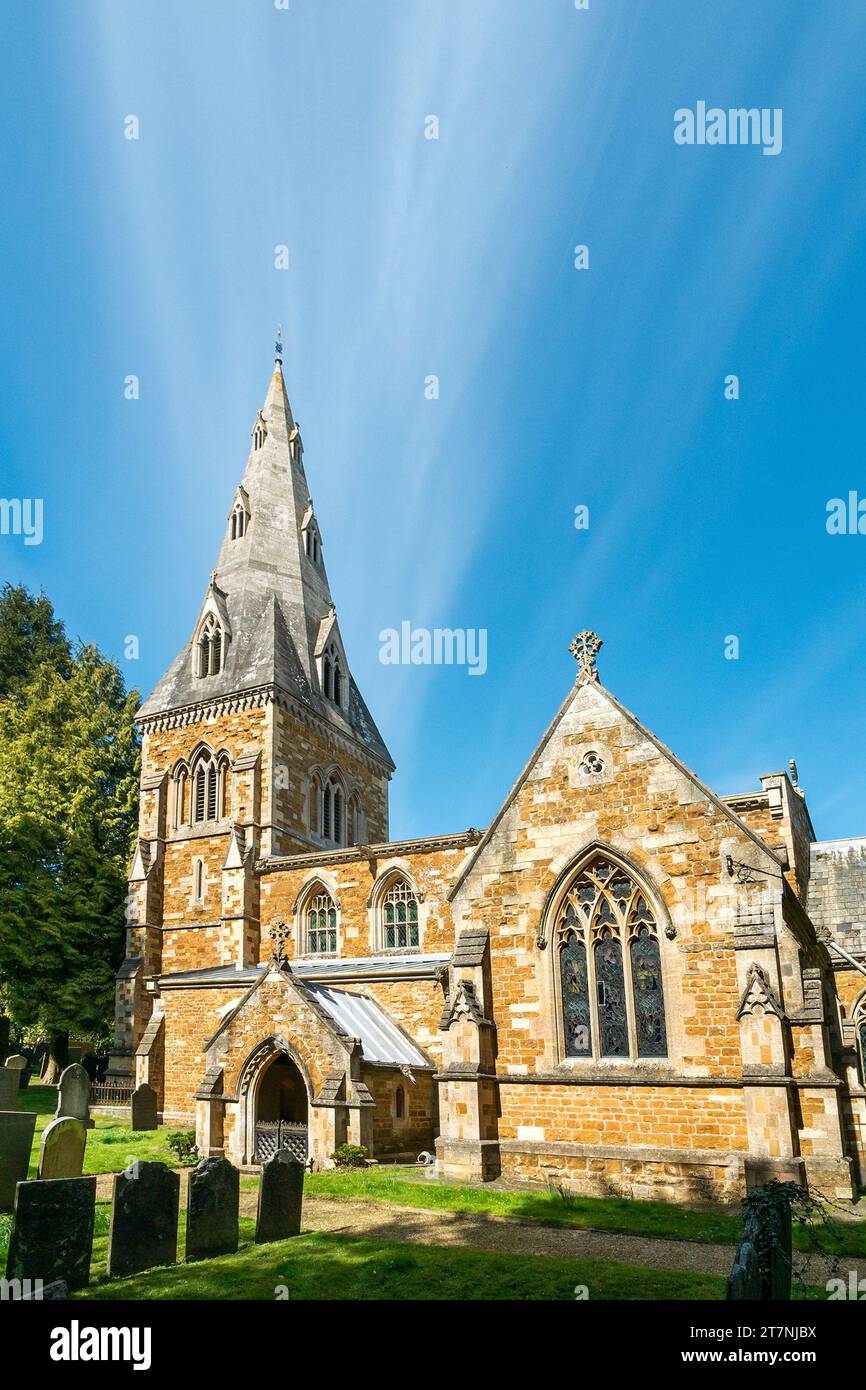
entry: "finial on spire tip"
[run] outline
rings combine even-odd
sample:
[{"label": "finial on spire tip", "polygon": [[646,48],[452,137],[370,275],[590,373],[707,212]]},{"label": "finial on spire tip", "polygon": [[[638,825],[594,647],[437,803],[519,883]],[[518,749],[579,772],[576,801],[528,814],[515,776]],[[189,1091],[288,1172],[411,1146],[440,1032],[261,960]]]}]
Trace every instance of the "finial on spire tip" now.
[{"label": "finial on spire tip", "polygon": [[277,334],[275,345],[275,359],[277,363],[282,364],[283,347],[282,336],[282,326],[278,325]]}]

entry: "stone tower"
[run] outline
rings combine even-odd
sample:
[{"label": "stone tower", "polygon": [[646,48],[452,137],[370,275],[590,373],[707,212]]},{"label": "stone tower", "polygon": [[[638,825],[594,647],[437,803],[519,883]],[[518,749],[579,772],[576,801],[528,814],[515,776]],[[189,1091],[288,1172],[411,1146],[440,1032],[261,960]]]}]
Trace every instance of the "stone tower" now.
[{"label": "stone tower", "polygon": [[[301,435],[293,417],[278,354],[264,404],[254,420],[245,474],[232,499],[216,569],[211,573],[190,638],[138,712],[143,741],[139,836],[128,887],[126,958],[118,974],[115,1041],[110,1076],[130,1079],[154,1010],[149,983],[161,973],[221,964],[247,966],[259,957],[259,882],[254,865],[260,857],[306,853],[388,839],[388,784],[394,765],[352,676],[327,579],[322,538],[305,475]],[[171,926],[173,943],[170,960],[163,948],[163,928]]]}]

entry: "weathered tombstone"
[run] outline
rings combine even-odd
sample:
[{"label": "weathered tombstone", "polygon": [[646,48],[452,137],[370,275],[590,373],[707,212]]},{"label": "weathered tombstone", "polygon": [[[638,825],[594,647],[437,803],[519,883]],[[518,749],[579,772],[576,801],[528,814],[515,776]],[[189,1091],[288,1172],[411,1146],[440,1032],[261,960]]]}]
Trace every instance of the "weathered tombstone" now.
[{"label": "weathered tombstone", "polygon": [[[753,1211],[745,1224],[744,1241],[750,1242],[755,1248],[762,1284],[760,1297],[766,1301],[787,1301],[791,1299],[792,1277],[792,1214],[789,1202],[768,1202],[763,1208]],[[769,1183],[768,1190],[775,1184]]]},{"label": "weathered tombstone", "polygon": [[26,1180],[28,1172],[36,1119],[35,1113],[22,1111],[18,1112],[0,1112],[0,1211],[12,1211],[14,1204],[16,1184]]},{"label": "weathered tombstone", "polygon": [[0,1068],[0,1111],[12,1111],[18,1109],[19,1082],[19,1073],[4,1066]]},{"label": "weathered tombstone", "polygon": [[763,1299],[763,1282],[757,1253],[753,1244],[744,1240],[738,1248],[732,1270],[727,1282],[726,1299],[738,1301],[758,1301]]},{"label": "weathered tombstone", "polygon": [[188,1195],[185,1251],[187,1260],[235,1252],[238,1245],[239,1185],[240,1171],[225,1158],[213,1157],[200,1162],[190,1173]]},{"label": "weathered tombstone", "polygon": [[146,1131],[158,1129],[157,1108],[157,1093],[148,1083],[143,1083],[132,1092],[131,1101],[131,1127],[133,1131]]},{"label": "weathered tombstone", "polygon": [[6,1279],[30,1280],[41,1279],[47,1285],[62,1279],[70,1288],[81,1288],[88,1283],[93,1239],[96,1190],[96,1176],[47,1181],[39,1180],[21,1182],[17,1188],[14,1217],[6,1268]]},{"label": "weathered tombstone", "polygon": [[44,1129],[41,1138],[37,1177],[41,1179],[69,1179],[81,1176],[86,1142],[87,1131],[82,1121],[71,1116],[52,1120]]},{"label": "weathered tombstone", "polygon": [[5,1065],[7,1069],[14,1071],[18,1074],[19,1089],[25,1089],[29,1080],[29,1066],[28,1059],[21,1054],[14,1054],[7,1058]]},{"label": "weathered tombstone", "polygon": [[84,1067],[77,1063],[73,1063],[65,1068],[60,1077],[58,1084],[58,1096],[55,1114],[56,1118],[72,1117],[79,1120],[88,1128],[92,1128],[94,1124],[89,1112],[90,1092],[90,1080]]},{"label": "weathered tombstone", "polygon": [[255,1242],[261,1244],[298,1235],[300,1231],[305,1167],[291,1156],[287,1150],[279,1150],[262,1168],[259,1194]]},{"label": "weathered tombstone", "polygon": [[128,1168],[114,1178],[112,1207],[108,1253],[108,1277],[122,1277],[158,1265],[176,1263],[180,1177],[163,1163],[135,1160]]}]

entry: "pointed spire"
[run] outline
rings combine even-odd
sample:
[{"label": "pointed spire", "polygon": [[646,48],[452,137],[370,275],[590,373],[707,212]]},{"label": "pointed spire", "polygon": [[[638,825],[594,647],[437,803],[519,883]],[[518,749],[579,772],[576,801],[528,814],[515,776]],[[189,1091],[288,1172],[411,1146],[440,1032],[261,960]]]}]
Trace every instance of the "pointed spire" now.
[{"label": "pointed spire", "polygon": [[266,425],[269,435],[273,436],[281,442],[288,442],[296,427],[284,380],[281,358],[277,357],[264,404],[260,413]]}]

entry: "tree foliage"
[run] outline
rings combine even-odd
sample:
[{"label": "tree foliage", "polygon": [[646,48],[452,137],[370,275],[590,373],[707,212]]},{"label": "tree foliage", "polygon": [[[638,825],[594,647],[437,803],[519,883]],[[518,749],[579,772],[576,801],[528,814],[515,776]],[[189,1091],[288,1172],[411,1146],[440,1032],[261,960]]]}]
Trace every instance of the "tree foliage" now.
[{"label": "tree foliage", "polygon": [[133,722],[138,700],[135,692],[127,693],[120,670],[93,646],[81,645],[72,651],[47,599],[32,599],[35,656],[28,674],[29,656],[10,634],[22,611],[21,592],[7,588],[0,597],[0,652],[11,652],[13,671],[0,674],[8,694],[0,703],[0,986],[4,1007],[21,1030],[103,1036],[111,1020],[115,970],[123,954],[125,883],[135,824],[140,752]]},{"label": "tree foliage", "polygon": [[48,663],[67,676],[71,668],[72,654],[62,622],[56,619],[51,601],[43,594],[34,597],[23,585],[14,586],[7,582],[0,591],[0,700],[7,697],[32,679],[43,664]]}]

